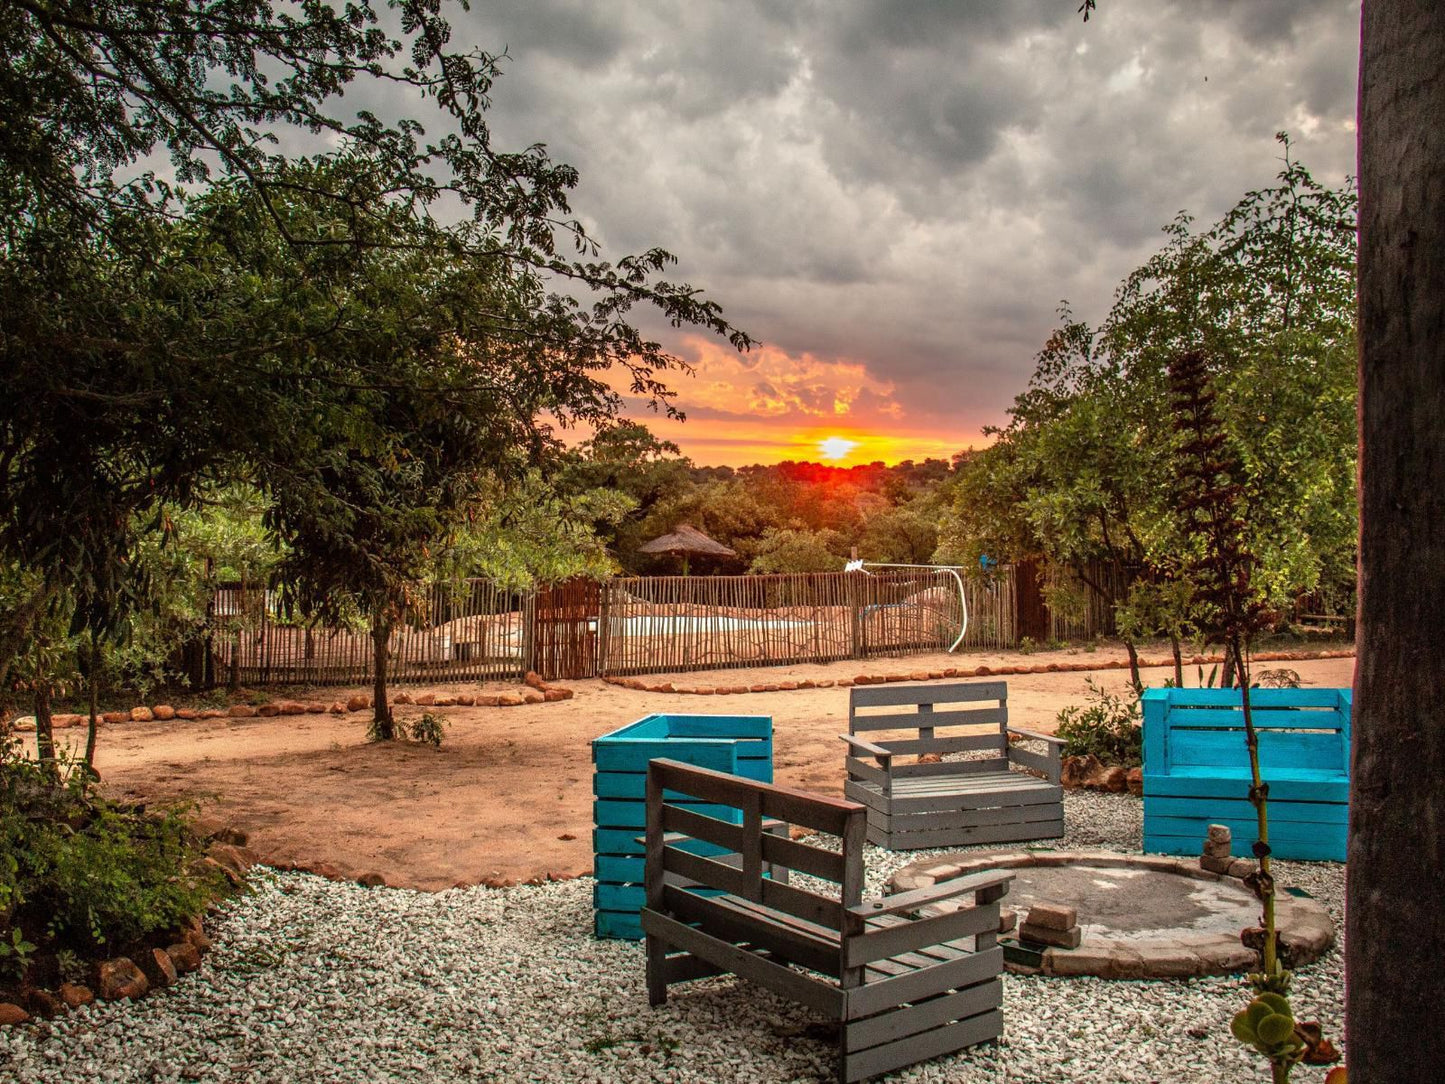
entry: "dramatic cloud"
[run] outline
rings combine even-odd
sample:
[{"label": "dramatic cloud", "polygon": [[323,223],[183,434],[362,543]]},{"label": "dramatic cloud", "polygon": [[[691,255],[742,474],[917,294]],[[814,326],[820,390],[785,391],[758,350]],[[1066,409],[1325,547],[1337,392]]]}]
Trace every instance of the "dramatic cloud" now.
[{"label": "dramatic cloud", "polygon": [[614,254],[660,244],[681,256],[679,275],[722,302],[729,316],[768,345],[746,360],[659,326],[656,333],[697,365],[697,376],[675,381],[689,425],[669,435],[700,461],[790,457],[827,419],[892,441],[861,442],[850,458],[918,456],[980,442],[979,426],[997,421],[1024,383],[1063,298],[1086,320],[1102,317],[1116,283],[1160,245],[1159,229],[1182,210],[1212,222],[1248,190],[1268,183],[1279,167],[1275,131],[1290,130],[1299,156],[1321,180],[1337,184],[1353,169],[1358,0],[1263,0],[1220,4],[1110,0],[1084,25],[1072,0],[979,4],[861,0],[598,4],[579,0],[517,0],[479,5],[456,17],[455,38],[509,54],[491,118],[498,141],[509,146],[540,141],[582,172],[574,207]]}]

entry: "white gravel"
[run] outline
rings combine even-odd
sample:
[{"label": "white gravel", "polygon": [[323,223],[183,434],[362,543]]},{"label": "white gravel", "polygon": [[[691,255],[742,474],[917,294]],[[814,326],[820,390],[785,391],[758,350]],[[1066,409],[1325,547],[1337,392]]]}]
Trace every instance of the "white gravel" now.
[{"label": "white gravel", "polygon": [[[259,876],[255,892],[229,904],[213,924],[218,943],[200,972],[143,1001],[93,1006],[52,1022],[0,1030],[0,1080],[11,1082],[395,1082],[399,1081],[758,1082],[831,1080],[831,1048],[806,1012],[729,977],[678,988],[664,1009],[647,1008],[640,945],[591,938],[591,879],[501,890],[478,888],[435,893],[363,888],[297,873]],[[1268,1077],[1264,1065],[1230,1038],[1227,1022],[1247,999],[1240,979],[1116,981],[1005,976],[1005,1040],[895,1073],[892,1080],[1045,1084],[1060,1082],[1257,1082]],[[1141,803],[1127,796],[1072,793],[1066,799],[1067,834],[1061,846],[1138,850]],[[1297,1013],[1318,1019],[1338,1045],[1343,1026],[1343,965],[1339,947],[1296,975]],[[1279,880],[1311,891],[1342,925],[1344,870],[1339,864],[1278,863]],[[869,850],[874,889],[896,868],[923,856]],[[1297,1084],[1317,1084],[1324,1071],[1305,1067],[1294,1074]]]}]

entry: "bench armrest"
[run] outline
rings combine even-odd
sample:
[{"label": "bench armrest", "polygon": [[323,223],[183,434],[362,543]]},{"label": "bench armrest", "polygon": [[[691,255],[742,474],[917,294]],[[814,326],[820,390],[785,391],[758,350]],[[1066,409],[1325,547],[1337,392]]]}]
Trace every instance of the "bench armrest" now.
[{"label": "bench armrest", "polygon": [[1010,734],[1014,734],[1029,740],[1039,740],[1061,748],[1066,742],[1058,737],[1008,725],[1005,730]]},{"label": "bench armrest", "polygon": [[848,909],[851,914],[866,919],[911,912],[933,903],[968,892],[973,892],[999,886],[1005,889],[994,898],[1003,896],[1015,875],[1012,871],[987,871],[967,876],[945,880],[934,885],[891,896],[869,900]]},{"label": "bench armrest", "polygon": [[854,751],[875,757],[884,768],[888,767],[894,754],[888,749],[852,735],[839,734],[839,738],[849,745]]}]

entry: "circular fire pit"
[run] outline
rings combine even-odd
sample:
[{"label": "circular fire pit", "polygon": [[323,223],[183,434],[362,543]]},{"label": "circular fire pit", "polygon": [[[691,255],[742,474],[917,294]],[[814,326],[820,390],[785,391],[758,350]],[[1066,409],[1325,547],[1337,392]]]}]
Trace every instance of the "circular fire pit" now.
[{"label": "circular fire pit", "polygon": [[[1102,851],[1029,851],[961,854],[916,862],[895,873],[890,883],[890,892],[909,891],[985,870],[1012,869],[1016,876],[1002,904],[1023,919],[1035,904],[1050,903],[1075,908],[1081,938],[1075,948],[1046,945],[1020,937],[1017,927],[999,935],[1009,970],[1064,976],[1089,975],[1107,978],[1179,977],[1236,973],[1259,967],[1259,953],[1241,944],[1240,932],[1259,923],[1260,904],[1238,878],[1202,870],[1195,860],[1152,855],[1134,856]],[[1277,927],[1282,950],[1294,967],[1315,960],[1334,944],[1334,924],[1324,907],[1298,890],[1281,889],[1276,896]]]}]

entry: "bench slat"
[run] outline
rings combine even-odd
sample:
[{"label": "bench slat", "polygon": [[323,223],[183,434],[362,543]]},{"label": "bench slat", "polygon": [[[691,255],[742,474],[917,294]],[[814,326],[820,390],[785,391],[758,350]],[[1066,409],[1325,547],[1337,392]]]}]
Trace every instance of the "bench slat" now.
[{"label": "bench slat", "polygon": [[865,731],[935,729],[946,727],[980,727],[987,726],[998,728],[1007,722],[1007,710],[1002,707],[931,712],[919,712],[876,714],[853,714],[850,718],[850,732],[857,733]]}]

